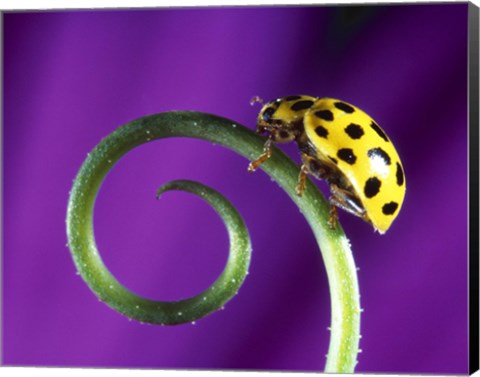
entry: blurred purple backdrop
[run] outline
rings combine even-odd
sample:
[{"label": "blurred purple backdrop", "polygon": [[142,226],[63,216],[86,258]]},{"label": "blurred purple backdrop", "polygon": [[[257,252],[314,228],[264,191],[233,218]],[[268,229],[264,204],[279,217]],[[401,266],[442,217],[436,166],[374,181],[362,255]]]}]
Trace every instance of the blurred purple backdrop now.
[{"label": "blurred purple backdrop", "polygon": [[[389,133],[403,159],[407,180],[407,195],[402,212],[384,237],[374,233],[367,223],[341,212],[341,222],[351,242],[358,267],[363,312],[358,372],[405,373],[467,373],[467,3],[426,5],[167,9],[156,10],[7,13],[4,19],[4,124],[3,363],[11,365],[323,371],[329,338],[330,305],[327,282],[321,256],[307,223],[285,193],[262,172],[247,174],[248,161],[228,150],[202,141],[183,139],[160,140],[138,148],[122,159],[106,180],[96,201],[95,224],[97,243],[107,266],[123,284],[140,294],[153,299],[174,300],[191,296],[206,288],[221,273],[227,257],[228,239],[219,217],[201,200],[185,193],[168,193],[159,203],[153,198],[158,185],[179,178],[199,180],[219,190],[240,210],[250,230],[254,249],[250,273],[239,294],[222,310],[192,324],[161,328],[132,322],[98,301],[76,272],[66,244],[65,219],[68,194],[73,179],[88,152],[105,136],[126,122],[145,115],[177,109],[196,110],[222,115],[253,128],[258,107],[248,105],[254,94],[266,99],[295,94],[337,97],[363,108]],[[298,161],[298,153],[292,144],[283,148]]]}]

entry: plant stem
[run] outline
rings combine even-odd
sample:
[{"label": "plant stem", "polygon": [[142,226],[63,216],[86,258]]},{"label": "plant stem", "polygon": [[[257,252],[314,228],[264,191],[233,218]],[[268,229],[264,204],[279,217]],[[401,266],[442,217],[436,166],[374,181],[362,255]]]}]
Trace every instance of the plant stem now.
[{"label": "plant stem", "polygon": [[[159,192],[174,189],[189,191],[197,195],[202,192],[208,195],[202,195],[222,217],[230,235],[230,256],[224,271],[214,284],[204,292],[190,299],[174,302],[165,302],[148,300],[138,296],[121,285],[107,269],[98,253],[94,238],[92,219],[95,199],[103,180],[114,164],[131,149],[152,140],[169,137],[189,137],[207,140],[233,150],[252,161],[262,153],[265,140],[247,128],[227,119],[204,113],[182,111],[157,114],[135,120],[119,128],[103,140],[89,155],[76,177],[70,196],[67,217],[67,231],[70,249],[79,273],[99,298],[113,308],[130,317],[145,322],[167,324],[177,324],[195,320],[222,306],[237,292],[247,273],[250,257],[250,241],[243,221],[234,208],[219,194],[206,186],[190,181],[174,181],[162,186]],[[349,242],[339,224],[333,231],[328,225],[329,205],[316,186],[309,179],[302,197],[297,196],[295,190],[299,169],[286,155],[274,146],[272,157],[261,166],[287,193],[297,205],[313,230],[325,264],[331,296],[331,336],[325,372],[350,373],[354,371],[358,350],[360,322],[359,291],[355,265]]]}]

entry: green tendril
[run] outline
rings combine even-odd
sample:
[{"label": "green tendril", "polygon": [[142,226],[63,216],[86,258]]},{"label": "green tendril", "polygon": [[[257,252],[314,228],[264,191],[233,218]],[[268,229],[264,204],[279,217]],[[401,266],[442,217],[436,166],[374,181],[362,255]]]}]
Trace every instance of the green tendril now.
[{"label": "green tendril", "polygon": [[[222,307],[237,292],[248,273],[251,249],[249,236],[243,220],[233,206],[217,192],[199,183],[183,180],[170,182],[160,187],[156,197],[169,190],[183,190],[201,197],[215,209],[225,223],[230,238],[230,253],[225,269],[213,285],[198,295],[185,300],[170,302],[149,300],[135,294],[119,283],[106,267],[99,254],[95,242],[92,222],[95,199],[102,182],[110,170],[119,159],[135,147],[152,140],[170,137],[189,137],[207,140],[233,150],[251,161],[257,158],[263,151],[264,139],[247,128],[227,119],[205,113],[176,111],[147,116],[133,121],[119,128],[100,142],[88,156],[75,179],[70,195],[67,216],[67,232],[69,245],[77,270],[99,299],[126,316],[142,322],[173,325],[194,321]],[[299,167],[277,148],[273,147],[272,157],[260,167],[283,188],[300,209],[313,231],[323,257],[328,279],[331,298],[331,335],[325,372],[338,373],[352,373],[357,362],[360,324],[360,307],[357,275],[350,244],[339,224],[333,231],[328,225],[329,204],[314,184],[308,179],[302,198],[295,193]]]}]

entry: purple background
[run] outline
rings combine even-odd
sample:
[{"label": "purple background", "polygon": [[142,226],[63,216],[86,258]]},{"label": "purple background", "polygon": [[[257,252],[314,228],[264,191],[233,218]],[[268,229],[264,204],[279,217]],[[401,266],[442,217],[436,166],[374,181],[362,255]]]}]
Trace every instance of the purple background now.
[{"label": "purple background", "polygon": [[[381,236],[360,220],[342,212],[341,222],[352,244],[358,267],[362,306],[360,372],[431,373],[467,373],[467,4],[392,6],[186,9],[25,13],[7,13],[4,19],[4,120],[3,363],[9,365],[124,367],[320,371],[324,368],[329,336],[330,308],[327,282],[321,256],[307,223],[285,193],[262,172],[247,174],[248,161],[224,148],[198,140],[178,139],[160,140],[138,148],[121,160],[105,181],[97,200],[95,215],[96,238],[104,261],[121,283],[140,294],[153,299],[174,300],[200,293],[221,273],[227,257],[228,239],[220,219],[204,202],[186,193],[169,193],[158,203],[154,198],[156,187],[174,178],[196,179],[219,190],[239,208],[251,232],[253,251],[250,274],[238,295],[222,310],[192,324],[161,328],[130,321],[98,301],[76,272],[66,244],[65,223],[67,199],[71,183],[87,153],[105,136],[126,122],[144,115],[178,109],[206,111],[224,116],[253,128],[259,107],[248,104],[254,94],[269,99],[294,94],[337,97],[363,108],[389,133],[402,157],[407,179],[407,193],[403,209],[387,235]],[[283,149],[299,160],[294,144]]]}]

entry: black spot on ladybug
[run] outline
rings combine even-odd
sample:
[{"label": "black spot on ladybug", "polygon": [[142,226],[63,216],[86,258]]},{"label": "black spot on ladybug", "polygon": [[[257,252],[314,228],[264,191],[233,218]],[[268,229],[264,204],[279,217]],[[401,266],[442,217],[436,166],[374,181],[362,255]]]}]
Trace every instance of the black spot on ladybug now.
[{"label": "black spot on ladybug", "polygon": [[263,120],[268,122],[271,118],[273,114],[276,110],[277,109],[273,107],[269,107],[265,109],[262,115]]},{"label": "black spot on ladybug", "polygon": [[379,126],[380,125],[376,124],[372,119],[372,123],[370,125],[372,129],[376,131],[377,134],[387,142],[389,141],[388,137],[386,135],[383,131]]},{"label": "black spot on ladybug", "polygon": [[364,134],[363,128],[360,125],[352,123],[345,128],[345,132],[353,139],[357,139],[361,138]]},{"label": "black spot on ladybug", "polygon": [[328,134],[328,130],[322,126],[320,125],[315,128],[315,130],[316,134],[321,137],[326,138],[327,138]]},{"label": "black spot on ladybug", "polygon": [[398,186],[402,186],[404,183],[404,175],[403,170],[398,161],[396,164],[397,165],[396,176],[396,181]]},{"label": "black spot on ladybug", "polygon": [[364,191],[365,195],[367,198],[371,198],[377,195],[380,189],[381,183],[379,179],[375,177],[370,177],[366,182],[364,187]]},{"label": "black spot on ladybug", "polygon": [[390,165],[391,164],[391,160],[389,155],[381,148],[373,148],[367,151],[367,153],[369,158],[373,159],[382,158],[386,165]]},{"label": "black spot on ladybug", "polygon": [[334,105],[336,108],[341,110],[347,113],[352,113],[356,110],[353,107],[343,102],[335,102]]},{"label": "black spot on ladybug", "polygon": [[352,149],[348,148],[341,148],[343,149],[339,149],[337,153],[337,157],[351,165],[352,165],[356,162],[356,158],[357,158],[354,154]]},{"label": "black spot on ladybug", "polygon": [[383,205],[382,210],[382,212],[386,215],[393,215],[397,209],[398,207],[398,203],[392,201]]},{"label": "black spot on ladybug", "polygon": [[300,95],[293,95],[291,96],[285,97],[284,100],[287,101],[292,101],[297,100],[303,97],[299,96]]},{"label": "black spot on ladybug", "polygon": [[291,107],[291,108],[293,111],[297,111],[304,110],[309,108],[313,105],[313,101],[309,100],[304,100],[294,103]]},{"label": "black spot on ladybug", "polygon": [[320,110],[313,113],[319,118],[328,121],[332,121],[334,118],[333,113],[329,110]]}]

